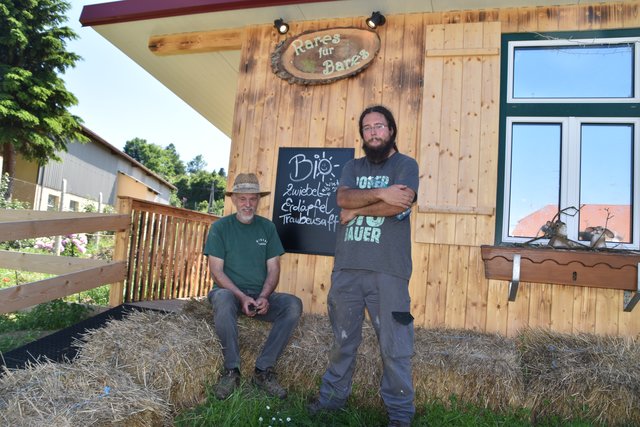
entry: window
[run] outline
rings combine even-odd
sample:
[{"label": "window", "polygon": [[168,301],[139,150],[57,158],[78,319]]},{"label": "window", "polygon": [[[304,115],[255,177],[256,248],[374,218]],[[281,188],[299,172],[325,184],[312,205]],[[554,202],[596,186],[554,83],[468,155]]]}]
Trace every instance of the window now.
[{"label": "window", "polygon": [[50,211],[56,211],[58,210],[59,202],[59,197],[58,197],[54,195],[50,194],[48,195],[47,206],[47,210]]},{"label": "window", "polygon": [[79,210],[79,204],[77,201],[71,200],[69,202],[69,210],[74,212],[78,212]]},{"label": "window", "polygon": [[573,40],[564,40],[529,42],[514,42],[510,44],[510,83],[509,100],[521,102],[556,102],[571,98],[575,102],[583,102],[587,100],[602,102],[637,101],[637,86],[634,87],[634,62],[636,47],[633,39],[613,39],[605,43],[595,43],[591,40]]},{"label": "window", "polygon": [[609,248],[638,249],[640,242],[639,212],[640,202],[640,140],[638,56],[640,37],[581,37],[557,34],[542,35],[503,35],[503,52],[508,52],[502,63],[508,71],[501,88],[501,142],[500,179],[502,190],[502,200],[498,209],[498,239],[502,242],[526,242],[543,235],[542,227],[557,214],[566,225],[569,239],[588,245],[591,227],[604,226],[615,235],[606,243]]}]

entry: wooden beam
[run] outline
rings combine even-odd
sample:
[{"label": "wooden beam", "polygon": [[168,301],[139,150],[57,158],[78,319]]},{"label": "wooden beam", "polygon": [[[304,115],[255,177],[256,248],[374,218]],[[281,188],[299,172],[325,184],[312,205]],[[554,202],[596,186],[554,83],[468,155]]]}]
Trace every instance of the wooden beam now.
[{"label": "wooden beam", "polygon": [[92,268],[96,268],[109,265],[109,261],[93,259],[62,256],[6,251],[0,251],[0,268],[23,271],[53,274],[59,275]]},{"label": "wooden beam", "polygon": [[490,56],[499,54],[499,48],[454,48],[452,49],[430,49],[426,51],[426,57],[437,57],[460,56]]},{"label": "wooden beam", "polygon": [[[77,213],[73,212],[66,213],[54,212],[48,218],[40,212],[20,210],[12,211],[0,211],[0,241],[8,241],[45,236],[68,235],[66,234],[100,231],[115,231],[124,230],[130,227],[131,221],[130,215]],[[21,220],[14,218],[14,213],[21,215]]]},{"label": "wooden beam", "polygon": [[490,216],[494,215],[495,209],[489,206],[485,207],[479,206],[480,207],[470,206],[448,206],[442,205],[428,206],[424,206],[420,205],[418,208],[418,213],[446,213],[451,214],[474,215],[485,215]]},{"label": "wooden beam", "polygon": [[17,210],[8,209],[0,209],[0,222],[38,220],[87,218],[94,217],[100,218],[109,216],[113,214],[97,213],[73,212],[42,211],[15,209]]},{"label": "wooden beam", "polygon": [[0,290],[0,314],[12,312],[38,304],[97,287],[98,286],[123,280],[126,275],[126,262],[112,262],[105,266],[83,270],[35,282],[14,286]]},{"label": "wooden beam", "polygon": [[234,50],[240,50],[242,33],[242,29],[228,29],[223,30],[196,32],[150,36],[148,44],[149,50],[156,55],[161,56],[184,54],[212,52]]}]

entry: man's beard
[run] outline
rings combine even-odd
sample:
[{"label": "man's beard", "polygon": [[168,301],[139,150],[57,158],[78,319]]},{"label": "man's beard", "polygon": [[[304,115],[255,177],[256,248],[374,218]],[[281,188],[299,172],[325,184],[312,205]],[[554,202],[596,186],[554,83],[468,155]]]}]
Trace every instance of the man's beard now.
[{"label": "man's beard", "polygon": [[394,143],[390,140],[376,147],[369,147],[365,141],[362,146],[363,149],[367,158],[371,163],[378,164],[384,162],[388,158],[389,154],[393,148]]}]

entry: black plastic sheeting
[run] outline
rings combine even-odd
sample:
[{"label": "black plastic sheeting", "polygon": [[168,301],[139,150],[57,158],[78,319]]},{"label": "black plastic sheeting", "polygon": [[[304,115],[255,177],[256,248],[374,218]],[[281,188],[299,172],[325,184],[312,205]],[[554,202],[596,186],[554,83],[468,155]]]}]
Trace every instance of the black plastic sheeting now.
[{"label": "black plastic sheeting", "polygon": [[[79,349],[71,344],[78,339],[89,330],[103,327],[109,320],[120,320],[133,311],[143,311],[148,309],[126,304],[122,304],[90,318],[84,320],[72,326],[49,335],[3,354],[0,354],[0,367],[5,366],[10,369],[22,369],[30,362],[43,361],[47,359],[56,362],[63,362],[67,360],[72,360],[77,354]],[[4,370],[0,368],[0,376]]]}]

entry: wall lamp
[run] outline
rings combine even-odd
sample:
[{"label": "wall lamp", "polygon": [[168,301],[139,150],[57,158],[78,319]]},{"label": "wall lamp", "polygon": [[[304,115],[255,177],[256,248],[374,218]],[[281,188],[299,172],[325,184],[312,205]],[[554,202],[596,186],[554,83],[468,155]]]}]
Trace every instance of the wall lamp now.
[{"label": "wall lamp", "polygon": [[274,21],[274,26],[278,32],[278,33],[282,35],[286,34],[289,30],[289,25],[281,18],[279,18]]},{"label": "wall lamp", "polygon": [[372,13],[371,17],[367,18],[365,22],[368,27],[372,29],[374,29],[385,24],[386,20],[386,18],[378,11],[376,11]]}]

